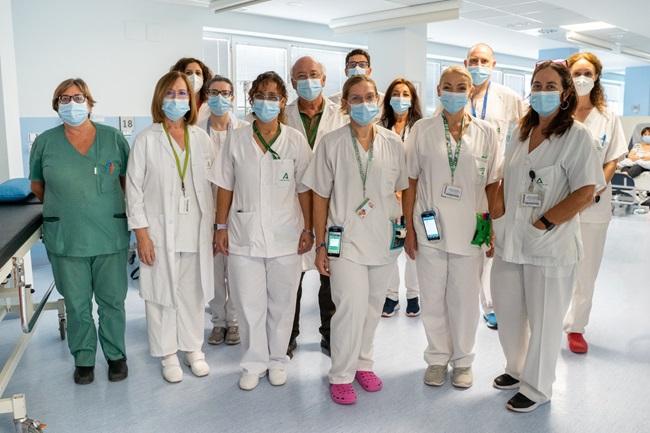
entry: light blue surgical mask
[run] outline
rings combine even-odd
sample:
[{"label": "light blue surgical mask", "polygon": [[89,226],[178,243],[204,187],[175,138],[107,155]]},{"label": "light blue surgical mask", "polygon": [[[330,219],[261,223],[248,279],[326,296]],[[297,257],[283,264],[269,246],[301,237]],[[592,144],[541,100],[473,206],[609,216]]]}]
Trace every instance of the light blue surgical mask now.
[{"label": "light blue surgical mask", "polygon": [[558,109],[560,105],[560,91],[539,91],[537,92],[531,92],[530,99],[530,103],[533,110],[537,112],[541,117],[546,117]]},{"label": "light blue surgical mask", "polygon": [[461,110],[466,106],[468,101],[468,95],[464,92],[456,92],[442,91],[441,93],[440,100],[444,108],[448,113],[452,114],[456,113]]},{"label": "light blue surgical mask", "polygon": [[375,118],[379,112],[379,108],[377,103],[362,103],[358,104],[351,105],[350,116],[357,124],[364,126],[370,124]]},{"label": "light blue surgical mask", "polygon": [[492,72],[491,68],[483,66],[471,66],[467,68],[472,77],[473,85],[479,85],[483,84],[486,80],[490,78]]},{"label": "light blue surgical mask", "polygon": [[407,98],[394,96],[390,100],[390,104],[395,113],[402,114],[408,111],[411,106],[411,98]]},{"label": "light blue surgical mask", "polygon": [[356,66],[357,67],[347,69],[347,74],[348,78],[358,75],[366,75],[366,69]]},{"label": "light blue surgical mask", "polygon": [[645,135],[641,137],[642,141],[647,144],[650,144],[650,135]]},{"label": "light blue surgical mask", "polygon": [[189,99],[164,98],[162,106],[163,111],[168,119],[172,121],[176,121],[184,117],[187,112],[190,111]]},{"label": "light blue surgical mask", "polygon": [[281,110],[279,101],[271,101],[260,99],[255,99],[253,105],[253,111],[258,119],[265,123],[269,122],[276,118],[279,114]]},{"label": "light blue surgical mask", "polygon": [[299,96],[304,99],[308,101],[312,101],[316,99],[321,95],[323,88],[321,81],[321,79],[302,79],[297,81],[296,89]]},{"label": "light blue surgical mask", "polygon": [[215,96],[209,96],[207,102],[211,112],[216,116],[221,116],[225,114],[231,110],[232,106],[232,102],[230,98],[225,97],[222,95],[217,95]]},{"label": "light blue surgical mask", "polygon": [[88,117],[89,112],[88,107],[86,103],[78,103],[71,101],[67,104],[59,104],[58,113],[63,122],[71,126],[78,126],[82,124]]}]

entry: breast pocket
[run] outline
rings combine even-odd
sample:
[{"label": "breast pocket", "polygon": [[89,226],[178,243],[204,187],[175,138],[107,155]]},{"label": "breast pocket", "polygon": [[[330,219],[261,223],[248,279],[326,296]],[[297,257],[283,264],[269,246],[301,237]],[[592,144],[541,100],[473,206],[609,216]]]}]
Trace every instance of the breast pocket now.
[{"label": "breast pocket", "polygon": [[561,188],[560,182],[561,170],[560,166],[553,165],[532,170],[535,172],[535,179],[533,182],[533,189],[535,193],[541,194],[542,204],[540,208],[541,212],[545,212],[556,204]]},{"label": "breast pocket", "polygon": [[119,187],[119,175],[121,171],[121,165],[119,162],[111,161],[107,161],[101,165],[98,169],[98,173],[99,189],[100,193],[111,193],[116,191]]},{"label": "breast pocket", "polygon": [[272,160],[272,173],[273,185],[280,188],[288,188],[295,187],[295,182],[294,161],[289,159],[283,159],[279,160]]},{"label": "breast pocket", "polygon": [[474,156],[474,162],[476,171],[476,175],[475,180],[476,180],[476,184],[480,185],[484,185],[487,180],[488,160],[488,156]]},{"label": "breast pocket", "polygon": [[382,194],[387,196],[395,193],[395,188],[399,175],[399,169],[397,168],[389,167],[382,170]]}]

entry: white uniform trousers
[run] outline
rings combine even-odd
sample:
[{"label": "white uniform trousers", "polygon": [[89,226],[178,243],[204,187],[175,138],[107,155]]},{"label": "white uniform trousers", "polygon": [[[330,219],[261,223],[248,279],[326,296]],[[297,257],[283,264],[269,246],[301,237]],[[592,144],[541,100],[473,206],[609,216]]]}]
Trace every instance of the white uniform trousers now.
[{"label": "white uniform trousers", "polygon": [[424,352],[424,360],[429,365],[446,365],[450,363],[455,367],[470,367],[474,358],[473,352],[479,316],[478,300],[480,256],[462,256],[431,248],[420,247],[417,252],[416,259],[421,300],[422,320],[429,345]]},{"label": "white uniform trousers", "polygon": [[244,351],[240,366],[244,373],[261,375],[268,369],[285,369],[289,359],[286,353],[293,323],[297,293],[301,272],[301,256],[295,254],[271,258],[251,257],[231,254],[228,258],[228,274],[233,302],[239,314],[242,347]]},{"label": "white uniform trousers", "polygon": [[580,223],[581,233],[584,250],[584,258],[578,263],[577,272],[577,278],[572,297],[570,306],[564,322],[564,330],[568,333],[584,333],[586,325],[588,324],[591,310],[594,290],[596,280],[602,260],[608,227],[609,223]]},{"label": "white uniform trousers", "polygon": [[487,315],[494,312],[491,290],[490,280],[491,278],[491,272],[493,259],[486,257],[483,253],[483,259],[481,260],[480,273],[480,286],[481,288],[479,293],[480,301],[483,313]]},{"label": "white uniform trousers", "polygon": [[562,323],[567,310],[576,276],[576,265],[551,267],[517,264],[503,261],[500,257],[495,257],[492,272],[492,283],[495,312],[499,320],[498,334],[506,359],[506,373],[521,381],[520,392],[535,402],[544,402],[551,398],[556,366],[562,339]]},{"label": "white uniform trousers", "polygon": [[214,257],[214,297],[209,303],[211,314],[211,320],[214,327],[224,327],[237,326],[237,315],[231,298],[227,275],[227,266],[228,261],[226,256],[219,254]]},{"label": "white uniform trousers", "polygon": [[347,384],[353,382],[356,371],[371,371],[373,367],[373,342],[376,329],[379,322],[384,301],[394,264],[373,266],[357,264],[344,258],[330,258],[330,276],[332,299],[336,307],[336,311],[331,321],[331,368],[328,376],[330,384]]},{"label": "white uniform trousers", "polygon": [[[409,299],[415,298],[419,296],[419,286],[417,278],[417,273],[415,261],[411,259],[404,253],[405,260],[404,277],[406,292],[406,298]],[[400,277],[399,260],[396,260],[392,273],[389,286],[386,297],[394,301],[398,301],[399,299]]]},{"label": "white uniform trousers", "polygon": [[145,306],[150,354],[155,357],[161,357],[173,354],[179,351],[192,352],[201,350],[204,339],[204,298],[201,286],[200,271],[200,262],[198,253],[175,253],[175,260],[177,281],[174,285],[174,307],[168,307],[149,301],[145,301]]}]

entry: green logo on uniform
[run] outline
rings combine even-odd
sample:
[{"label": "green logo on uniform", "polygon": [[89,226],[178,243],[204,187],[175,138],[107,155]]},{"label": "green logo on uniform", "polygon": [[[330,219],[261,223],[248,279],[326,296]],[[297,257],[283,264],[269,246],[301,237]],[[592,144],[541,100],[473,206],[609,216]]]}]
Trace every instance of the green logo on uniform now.
[{"label": "green logo on uniform", "polygon": [[537,183],[543,185],[544,185],[544,184],[541,178],[538,178],[536,182]]},{"label": "green logo on uniform", "polygon": [[282,177],[281,176],[281,181],[289,181],[289,177],[287,172],[286,171]]}]

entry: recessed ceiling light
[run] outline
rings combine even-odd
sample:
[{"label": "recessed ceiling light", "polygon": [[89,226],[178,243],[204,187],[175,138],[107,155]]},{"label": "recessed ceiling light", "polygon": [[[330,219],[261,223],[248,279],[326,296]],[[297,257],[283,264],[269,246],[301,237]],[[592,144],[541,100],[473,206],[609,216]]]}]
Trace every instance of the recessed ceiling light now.
[{"label": "recessed ceiling light", "polygon": [[605,22],[599,21],[595,21],[593,22],[581,23],[577,24],[565,25],[559,26],[564,29],[572,31],[580,32],[607,29],[615,28],[616,26]]}]

